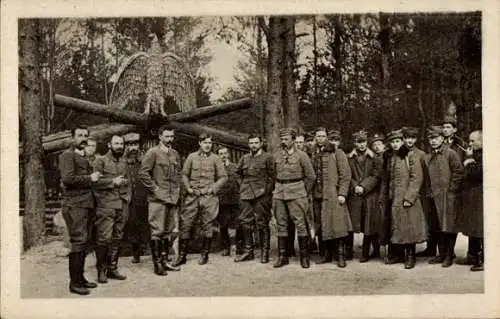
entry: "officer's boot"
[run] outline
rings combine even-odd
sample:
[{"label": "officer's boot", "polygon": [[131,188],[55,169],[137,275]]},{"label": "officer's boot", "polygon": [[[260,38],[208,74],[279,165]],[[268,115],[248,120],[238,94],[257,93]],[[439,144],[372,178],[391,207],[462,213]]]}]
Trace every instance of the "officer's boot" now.
[{"label": "officer's boot", "polygon": [[300,253],[300,263],[302,268],[309,268],[310,266],[310,258],[309,254],[308,247],[309,236],[307,235],[305,236],[300,236],[298,237]]},{"label": "officer's boot", "polygon": [[344,243],[345,255],[344,255],[346,260],[352,260],[353,258],[353,254],[354,238],[354,234],[353,232],[349,232],[348,236],[343,240],[341,241]]},{"label": "officer's boot", "polygon": [[287,252],[287,237],[280,237],[282,236],[278,237],[278,248],[279,254],[277,262],[272,266],[275,268],[280,268],[284,266],[289,264],[289,262]]},{"label": "officer's boot", "polygon": [[131,262],[135,264],[139,263],[141,262],[140,258],[141,254],[141,245],[138,243],[132,243],[131,246],[132,251],[132,255],[133,257]]},{"label": "officer's boot", "polygon": [[163,276],[167,275],[166,269],[164,268],[162,264],[161,249],[161,241],[157,239],[152,239],[150,242],[152,257],[154,268],[154,272],[156,275]]},{"label": "officer's boot", "polygon": [[252,260],[255,258],[254,255],[254,248],[253,233],[253,229],[251,228],[245,227],[243,233],[244,251],[241,255],[236,257],[234,261],[236,262],[240,262]]},{"label": "officer's boot", "polygon": [[177,267],[187,262],[187,248],[189,240],[190,239],[187,239],[179,238],[179,254],[175,261],[170,266]]},{"label": "officer's boot", "polygon": [[95,288],[99,285],[93,282],[90,282],[85,278],[84,273],[86,255],[88,255],[84,252],[80,252],[79,254],[78,252],[78,273],[81,281],[83,285],[87,288]]},{"label": "officer's boot", "polygon": [[447,244],[446,241],[446,237],[444,233],[439,233],[438,238],[438,246],[439,254],[433,258],[429,260],[429,264],[434,264],[443,263],[444,260],[446,255],[446,248]]},{"label": "officer's boot", "polygon": [[474,249],[472,246],[475,244],[471,243],[471,241],[472,238],[470,236],[468,239],[468,245],[467,254],[465,258],[458,258],[455,260],[455,264],[460,265],[473,265],[474,261],[474,255],[473,251]]},{"label": "officer's boot", "polygon": [[426,244],[426,249],[416,254],[416,257],[436,257],[437,253],[438,241],[439,237],[437,233],[433,232],[429,232],[429,237]]},{"label": "officer's boot", "polygon": [[332,240],[326,240],[328,241],[323,241],[323,245],[325,253],[322,259],[316,262],[316,264],[322,264],[329,263],[333,261],[333,245]]},{"label": "officer's boot", "polygon": [[295,225],[293,221],[289,220],[288,225],[288,232],[287,251],[288,257],[294,257],[296,256],[295,245],[295,233],[296,235],[295,229]]},{"label": "officer's boot", "polygon": [[120,248],[116,246],[112,246],[109,252],[109,267],[108,271],[107,276],[110,279],[122,280],[126,280],[127,277],[119,272],[118,269],[119,249]]},{"label": "officer's boot", "polygon": [[261,230],[261,236],[260,234],[261,242],[261,263],[265,264],[269,262],[270,241],[270,231],[269,227],[263,227]]},{"label": "officer's boot", "polygon": [[203,265],[207,263],[209,258],[209,254],[212,240],[212,237],[204,237],[203,240],[202,250],[200,256],[200,258],[198,262],[199,265]]},{"label": "officer's boot", "polygon": [[325,255],[325,250],[324,243],[322,235],[322,232],[320,232],[317,234],[318,240],[318,253],[320,257],[324,257]]},{"label": "officer's boot", "polygon": [[334,240],[335,244],[334,245],[337,251],[337,265],[339,268],[343,268],[346,267],[346,262],[345,249],[344,242],[346,239],[346,237],[343,238],[345,239],[338,238]]},{"label": "officer's boot", "polygon": [[231,244],[228,229],[227,227],[221,227],[220,230],[220,241],[222,253],[220,254],[223,256],[230,256],[231,248]]},{"label": "officer's boot", "polygon": [[482,247],[482,239],[480,238],[475,237],[471,237],[470,236],[469,241],[473,241],[472,246],[471,254],[473,254],[473,264],[471,268],[469,269],[472,271],[482,271],[484,270],[484,266],[483,259],[484,251]]},{"label": "officer's boot", "polygon": [[170,247],[168,238],[164,238],[161,242],[161,262],[162,266],[165,270],[172,271],[180,271],[180,267],[175,267],[168,263],[168,259],[169,251]]},{"label": "officer's boot", "polygon": [[81,259],[79,255],[83,253],[80,252],[71,252],[69,255],[69,269],[70,281],[69,288],[70,292],[81,295],[88,295],[90,292],[86,286],[82,283],[79,271],[80,266],[79,264]]},{"label": "officer's boot", "polygon": [[244,239],[243,237],[244,235],[242,226],[238,226],[236,229],[235,237],[236,255],[240,255],[243,254],[244,244]]},{"label": "officer's boot", "polygon": [[378,235],[375,235],[371,236],[371,243],[373,248],[373,252],[370,256],[370,258],[375,259],[380,258],[380,244],[379,237]]},{"label": "officer's boot", "polygon": [[454,255],[455,234],[446,234],[446,255],[442,263],[442,268],[446,268],[450,267],[453,263]]},{"label": "officer's boot", "polygon": [[108,247],[103,245],[98,245],[96,248],[96,267],[98,274],[98,283],[107,283],[108,281],[107,275],[108,251]]},{"label": "officer's boot", "polygon": [[405,247],[405,269],[410,269],[414,268],[416,260],[415,257],[415,244],[406,244]]},{"label": "officer's boot", "polygon": [[364,263],[368,261],[370,257],[369,254],[370,251],[371,237],[367,235],[365,235],[363,236],[362,247],[362,254],[359,260],[360,263]]}]

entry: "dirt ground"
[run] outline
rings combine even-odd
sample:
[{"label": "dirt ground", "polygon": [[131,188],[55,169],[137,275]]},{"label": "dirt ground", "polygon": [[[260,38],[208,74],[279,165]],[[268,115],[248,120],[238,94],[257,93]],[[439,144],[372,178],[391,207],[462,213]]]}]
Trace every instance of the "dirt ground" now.
[{"label": "dirt ground", "polygon": [[[355,236],[355,243],[357,248],[355,259],[349,262],[346,268],[340,269],[333,264],[317,265],[313,262],[311,268],[305,270],[301,268],[296,258],[292,258],[290,265],[277,270],[272,267],[273,260],[268,264],[260,264],[258,260],[235,264],[232,257],[223,257],[218,253],[211,254],[208,265],[201,266],[197,264],[198,254],[189,254],[187,263],[180,272],[170,272],[165,278],[154,275],[150,256],[143,257],[141,264],[132,264],[130,256],[121,258],[119,265],[122,273],[128,276],[127,281],[111,281],[92,290],[90,295],[81,297],[68,292],[68,266],[66,257],[57,256],[63,247],[62,241],[54,241],[44,246],[30,251],[23,255],[21,261],[21,298],[77,298],[128,297],[247,296],[346,295],[381,294],[425,294],[436,293],[440,294],[483,293],[483,272],[470,272],[468,267],[455,265],[447,269],[442,268],[438,265],[429,265],[426,258],[418,259],[416,267],[412,270],[405,270],[402,264],[386,266],[381,259],[362,264],[358,261],[361,236]],[[91,256],[87,258],[86,277],[90,280],[96,280],[95,258]],[[465,237],[459,235],[456,250],[457,256],[465,256],[467,242]],[[276,243],[272,241],[272,259],[276,258]],[[425,247],[419,244],[417,252]]]}]

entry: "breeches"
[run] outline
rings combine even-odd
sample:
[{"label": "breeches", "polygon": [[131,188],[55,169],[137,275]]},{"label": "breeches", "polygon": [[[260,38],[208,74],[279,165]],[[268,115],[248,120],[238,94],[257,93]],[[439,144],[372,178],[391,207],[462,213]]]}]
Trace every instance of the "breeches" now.
[{"label": "breeches", "polygon": [[151,202],[148,205],[148,221],[151,233],[151,239],[156,240],[164,239],[168,239],[174,232],[178,231],[179,219],[179,209],[178,205],[165,204],[161,203]]},{"label": "breeches", "polygon": [[297,199],[289,200],[274,199],[274,212],[277,225],[277,235],[280,237],[284,237],[288,236],[288,222],[290,218],[295,225],[298,237],[305,236],[309,236],[307,228],[306,216],[308,207],[308,198],[306,197]]},{"label": "breeches", "polygon": [[198,196],[186,195],[182,211],[180,215],[180,235],[182,239],[189,239],[194,223],[198,218],[201,222],[201,230],[202,236],[209,238],[213,237],[213,231],[218,213],[219,209],[219,204],[217,196],[208,195]]},{"label": "breeches", "polygon": [[84,208],[68,206],[64,205],[62,209],[62,214],[65,221],[70,239],[71,247],[71,252],[80,252],[85,250],[88,246],[90,242],[90,236],[93,226],[92,222],[93,220],[92,213],[93,215],[93,208]]},{"label": "breeches", "polygon": [[112,245],[117,246],[121,240],[123,236],[124,229],[128,219],[128,209],[101,208],[97,208],[96,213],[95,227],[96,233],[96,240],[98,245]]},{"label": "breeches", "polygon": [[254,222],[258,228],[264,228],[269,227],[269,223],[271,218],[272,197],[268,196],[264,196],[259,198],[250,200],[241,200],[240,203],[241,210],[239,218],[239,224],[244,228],[248,229],[253,228]]}]

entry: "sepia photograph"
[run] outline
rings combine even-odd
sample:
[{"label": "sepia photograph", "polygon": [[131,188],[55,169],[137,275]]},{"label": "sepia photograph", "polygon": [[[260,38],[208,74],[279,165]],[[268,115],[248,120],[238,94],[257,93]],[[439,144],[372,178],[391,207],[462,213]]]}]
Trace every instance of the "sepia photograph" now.
[{"label": "sepia photograph", "polygon": [[[18,123],[17,128],[18,185],[18,214],[9,213],[10,219],[18,220],[19,240],[11,244],[19,248],[19,297],[23,300],[41,299],[100,300],[110,298],[156,298],[227,297],[357,297],[411,295],[434,295],[465,296],[485,293],[485,278],[492,252],[485,234],[485,211],[483,172],[484,62],[484,11],[479,10],[394,12],[389,10],[309,13],[237,15],[170,15],[164,11],[155,15],[49,15],[17,18],[17,43]],[[293,313],[278,313],[283,318],[293,317]]]}]

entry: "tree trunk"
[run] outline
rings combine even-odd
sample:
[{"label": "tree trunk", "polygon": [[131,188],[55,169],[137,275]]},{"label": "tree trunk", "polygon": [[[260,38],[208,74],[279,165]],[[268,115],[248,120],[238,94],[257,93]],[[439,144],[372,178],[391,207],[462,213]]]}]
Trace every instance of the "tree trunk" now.
[{"label": "tree trunk", "polygon": [[[266,111],[265,107],[264,98],[265,94],[264,83],[264,70],[263,47],[263,43],[262,28],[258,25],[263,22],[258,21],[257,26],[257,68],[258,84],[258,88],[257,101],[259,101],[260,123],[260,134],[265,137],[266,132],[265,111]],[[263,19],[261,16],[256,19]]]},{"label": "tree trunk", "polygon": [[282,30],[279,17],[273,16],[269,18],[269,25],[267,31],[268,57],[268,84],[266,110],[266,129],[268,146],[268,150],[271,151],[276,150],[279,146],[280,141],[279,132],[283,125],[282,91],[281,78],[281,73],[282,53],[280,37]]},{"label": "tree trunk", "polygon": [[335,92],[336,98],[336,102],[337,114],[337,122],[339,126],[343,124],[343,95],[342,72],[341,70],[343,62],[343,58],[341,53],[342,47],[342,41],[341,43],[342,36],[342,32],[341,17],[337,16],[335,21],[334,36],[334,56],[333,54],[335,68],[334,79]]},{"label": "tree trunk", "polygon": [[43,108],[41,98],[41,86],[39,58],[40,37],[39,20],[20,20],[19,29],[19,68],[19,92],[22,111],[23,145],[25,154],[24,167],[24,192],[25,196],[24,241],[26,249],[43,244],[44,230],[44,215],[45,209],[43,164],[42,162],[43,152],[41,136],[43,128],[42,121]]},{"label": "tree trunk", "polygon": [[393,115],[389,91],[390,87],[390,74],[391,76],[390,63],[391,47],[390,43],[391,31],[391,27],[389,21],[389,15],[382,13],[380,15],[380,32],[378,38],[381,48],[381,60],[380,70],[382,87],[381,98],[381,103],[382,109],[378,113],[380,117],[380,122],[383,123],[385,131],[392,129],[395,129],[388,124],[393,120]]},{"label": "tree trunk", "polygon": [[292,127],[299,131],[300,128],[300,119],[295,82],[295,76],[294,72],[295,62],[295,41],[296,37],[295,32],[295,28],[296,18],[293,16],[288,16],[281,19],[283,31],[283,54],[282,85],[283,89],[282,96],[284,115],[284,123],[286,127]]}]

